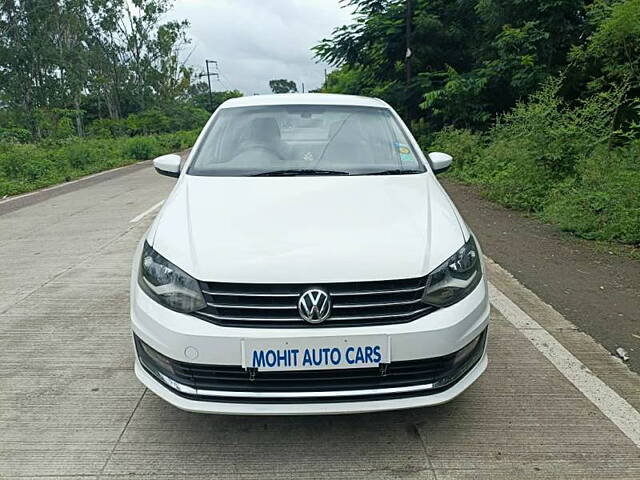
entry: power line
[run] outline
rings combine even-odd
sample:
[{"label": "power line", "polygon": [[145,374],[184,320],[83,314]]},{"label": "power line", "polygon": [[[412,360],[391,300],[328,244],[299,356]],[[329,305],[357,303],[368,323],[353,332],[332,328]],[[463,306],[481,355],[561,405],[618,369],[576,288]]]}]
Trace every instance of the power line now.
[{"label": "power line", "polygon": [[220,77],[224,79],[225,81],[220,80],[220,83],[228,90],[232,90],[232,88],[228,85],[231,83],[226,76],[222,71],[218,65],[218,71],[220,75]]}]

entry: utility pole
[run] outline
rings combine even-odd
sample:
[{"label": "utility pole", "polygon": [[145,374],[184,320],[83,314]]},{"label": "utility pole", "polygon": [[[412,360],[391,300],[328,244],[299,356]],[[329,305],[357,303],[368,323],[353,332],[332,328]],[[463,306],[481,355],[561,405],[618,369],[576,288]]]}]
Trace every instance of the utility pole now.
[{"label": "utility pole", "polygon": [[208,83],[209,100],[209,104],[211,112],[213,112],[213,101],[211,85],[211,76],[215,77],[219,80],[219,72],[210,72],[209,64],[215,65],[216,70],[218,69],[218,65],[217,61],[205,60],[206,66],[206,74],[204,73],[199,74],[198,77],[201,78],[206,75]]},{"label": "utility pole", "polygon": [[406,0],[406,34],[405,32],[406,40],[405,65],[406,75],[406,98],[407,120],[409,120],[410,104],[410,93],[411,71],[411,59],[412,55],[411,46],[412,0]]}]

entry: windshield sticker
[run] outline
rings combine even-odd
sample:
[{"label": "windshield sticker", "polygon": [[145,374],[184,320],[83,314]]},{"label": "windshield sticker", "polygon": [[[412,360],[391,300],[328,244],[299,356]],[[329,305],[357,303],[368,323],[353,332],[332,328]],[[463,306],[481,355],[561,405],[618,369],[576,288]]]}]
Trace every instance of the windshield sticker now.
[{"label": "windshield sticker", "polygon": [[407,163],[411,164],[415,163],[414,158],[409,147],[405,144],[400,143],[395,141],[395,145],[400,157],[401,163]]}]

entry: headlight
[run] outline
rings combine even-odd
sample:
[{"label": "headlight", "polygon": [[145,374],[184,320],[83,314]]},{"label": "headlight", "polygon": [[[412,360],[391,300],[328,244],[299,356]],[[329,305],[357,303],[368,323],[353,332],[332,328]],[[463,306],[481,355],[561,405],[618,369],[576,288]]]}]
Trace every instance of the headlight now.
[{"label": "headlight", "polygon": [[204,308],[206,304],[197,281],[156,252],[149,244],[145,242],[142,255],[138,279],[140,287],[152,298],[164,306],[178,312],[187,313]]},{"label": "headlight", "polygon": [[438,307],[446,307],[458,302],[471,292],[478,284],[482,276],[479,253],[472,235],[464,246],[441,265],[428,275],[423,302]]}]

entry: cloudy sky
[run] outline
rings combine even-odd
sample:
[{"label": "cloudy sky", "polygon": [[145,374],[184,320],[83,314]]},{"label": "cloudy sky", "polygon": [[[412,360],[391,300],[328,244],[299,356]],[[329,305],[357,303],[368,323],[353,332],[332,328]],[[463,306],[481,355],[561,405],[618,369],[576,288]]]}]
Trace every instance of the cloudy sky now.
[{"label": "cloudy sky", "polygon": [[168,19],[186,19],[190,22],[191,52],[188,63],[197,69],[204,69],[204,59],[217,60],[221,74],[221,84],[212,79],[214,90],[239,89],[245,94],[270,93],[268,83],[270,79],[285,78],[296,81],[299,91],[303,81],[307,90],[319,87],[323,81],[325,65],[316,63],[310,49],[322,39],[329,36],[333,28],[350,22],[350,11],[339,7],[339,0],[176,0]]}]

